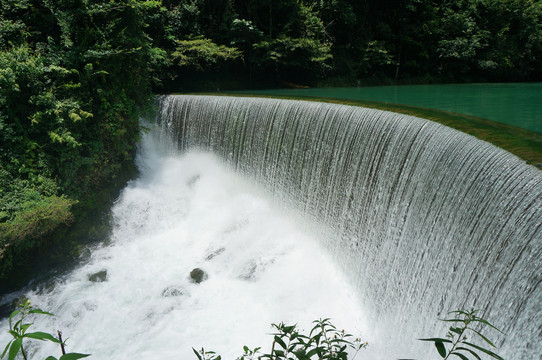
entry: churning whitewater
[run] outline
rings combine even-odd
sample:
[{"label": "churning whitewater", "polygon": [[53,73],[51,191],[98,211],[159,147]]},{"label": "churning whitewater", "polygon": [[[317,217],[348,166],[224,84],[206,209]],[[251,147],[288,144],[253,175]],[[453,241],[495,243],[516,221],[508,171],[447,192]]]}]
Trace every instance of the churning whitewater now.
[{"label": "churning whitewater", "polygon": [[433,349],[407,347],[421,338],[446,335],[447,325],[436,321],[452,310],[473,308],[506,333],[487,332],[500,348],[497,352],[507,359],[542,359],[542,172],[503,150],[473,137],[427,120],[388,112],[341,105],[287,100],[202,96],[166,96],[161,99],[159,119],[166,135],[181,149],[197,148],[212,151],[245,175],[259,182],[272,192],[277,202],[291,205],[330,231],[322,243],[357,289],[361,305],[370,327],[385,335],[387,358],[434,358]]},{"label": "churning whitewater", "polygon": [[[268,334],[272,332],[271,323],[298,323],[303,329],[310,329],[311,321],[323,317],[331,317],[334,324],[355,334],[365,336],[364,322],[355,293],[310,233],[304,230],[303,221],[275,206],[261,189],[235,174],[214,156],[208,153],[167,151],[166,143],[156,144],[156,132],[145,135],[138,157],[141,177],[128,185],[113,208],[114,226],[110,240],[93,250],[91,260],[74,270],[27,293],[34,306],[54,313],[56,317],[37,316],[32,329],[54,333],[59,328],[67,339],[68,351],[92,354],[92,359],[112,360],[157,359],[196,359],[191,347],[214,350],[226,359],[233,359],[242,354],[244,345],[251,347],[270,347],[272,339]],[[55,345],[36,341],[40,347],[27,347],[34,359],[44,359],[49,355],[59,356],[60,349]],[[195,267],[206,271],[207,279],[199,284],[193,283],[188,275]],[[7,344],[10,337],[4,330],[0,337],[0,344]],[[0,325],[5,330],[9,327],[4,319]]]}]

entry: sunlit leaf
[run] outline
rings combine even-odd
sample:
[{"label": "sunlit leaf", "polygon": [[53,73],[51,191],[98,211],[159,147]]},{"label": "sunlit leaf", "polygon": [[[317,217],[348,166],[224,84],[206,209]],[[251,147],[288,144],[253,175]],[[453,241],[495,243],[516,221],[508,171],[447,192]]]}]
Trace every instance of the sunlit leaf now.
[{"label": "sunlit leaf", "polygon": [[24,337],[29,338],[45,341],[46,340],[56,343],[60,343],[60,340],[56,338],[52,335],[48,333],[42,332],[32,332],[34,333],[29,333],[24,335]]},{"label": "sunlit leaf", "polygon": [[19,339],[14,340],[11,345],[9,351],[8,356],[8,360],[14,360],[19,352],[20,348],[21,350],[22,342],[22,338],[17,338]]},{"label": "sunlit leaf", "polygon": [[12,319],[21,312],[20,310],[16,310],[12,312],[9,318],[9,323],[11,329]]},{"label": "sunlit leaf", "polygon": [[90,356],[90,354],[69,353],[68,353],[61,356],[58,360],[75,360],[83,358]]},{"label": "sunlit leaf", "polygon": [[31,324],[25,324],[21,326],[21,332],[24,334],[31,325],[34,325],[30,323]]},{"label": "sunlit leaf", "polygon": [[10,346],[13,341],[13,340],[9,342],[6,346],[0,358],[1,359],[3,359]]}]

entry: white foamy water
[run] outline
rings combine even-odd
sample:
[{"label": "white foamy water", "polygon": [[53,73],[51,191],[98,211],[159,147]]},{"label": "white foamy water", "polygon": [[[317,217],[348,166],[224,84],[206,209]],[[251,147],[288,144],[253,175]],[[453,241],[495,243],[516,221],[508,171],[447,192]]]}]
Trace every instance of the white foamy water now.
[{"label": "white foamy water", "polygon": [[[210,154],[194,152],[164,156],[157,149],[150,135],[146,135],[139,155],[140,177],[126,188],[112,210],[115,226],[110,241],[94,250],[89,261],[57,280],[51,289],[27,294],[35,307],[55,313],[56,317],[37,316],[31,330],[54,332],[59,328],[67,339],[68,351],[92,354],[92,359],[195,359],[192,348],[204,347],[222,354],[224,359],[232,359],[241,354],[243,345],[251,347],[262,346],[268,352],[272,340],[270,323],[296,323],[308,331],[312,320],[330,316],[334,324],[364,338],[369,338],[355,293],[304,224],[269,201],[261,190],[234,174]],[[41,347],[29,347],[33,359],[42,359],[50,355],[60,356],[56,345],[34,341]],[[208,279],[200,284],[190,282],[189,272],[198,266],[208,274]],[[104,271],[108,274],[105,282],[94,282],[89,279],[91,275]],[[0,346],[9,342],[10,335],[3,331],[0,335]],[[7,320],[2,320],[0,328],[8,329]]]}]

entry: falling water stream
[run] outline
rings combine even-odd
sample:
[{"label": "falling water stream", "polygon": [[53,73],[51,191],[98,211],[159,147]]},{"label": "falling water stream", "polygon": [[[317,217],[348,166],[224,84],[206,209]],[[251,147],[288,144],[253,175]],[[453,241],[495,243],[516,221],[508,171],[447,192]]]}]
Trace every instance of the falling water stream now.
[{"label": "falling water stream", "polygon": [[[435,358],[434,348],[415,339],[445,334],[446,325],[436,321],[452,309],[475,308],[507,334],[488,333],[506,359],[542,359],[542,173],[501,149],[427,120],[380,111],[339,105],[280,100],[193,96],[166,96],[159,101],[158,128],[145,135],[137,159],[142,176],[128,185],[112,210],[115,226],[110,239],[92,251],[91,259],[73,270],[27,293],[35,305],[58,315],[35,323],[43,331],[64,330],[71,351],[92,353],[96,359],[194,359],[191,348],[203,346],[223,354],[225,359],[235,359],[243,347],[269,346],[270,322],[296,322],[307,330],[311,320],[330,316],[336,324],[370,341],[369,348],[359,359]],[[209,278],[200,284],[191,283],[188,273],[197,266],[207,272]],[[31,348],[37,360],[55,351],[53,346]],[[1,334],[0,342],[7,342],[9,335]]]},{"label": "falling water stream", "polygon": [[[93,250],[91,259],[74,270],[35,288],[27,293],[34,306],[55,313],[56,317],[37,316],[32,329],[54,333],[59,328],[68,339],[69,351],[92,354],[92,359],[196,359],[191,347],[217,351],[227,360],[243,354],[243,347],[271,346],[271,323],[298,323],[301,328],[310,330],[311,322],[321,317],[331,317],[334,323],[359,335],[366,332],[362,315],[355,292],[309,232],[304,231],[303,221],[275,206],[263,190],[235,174],[212,154],[200,152],[173,153],[156,141],[156,133],[149,133],[144,139],[137,159],[142,176],[127,186],[113,208],[114,228],[110,240]],[[39,343],[40,347],[29,347],[33,359],[44,359],[49,355],[59,355],[60,348],[53,344]],[[197,285],[188,276],[194,267],[206,271],[207,279]],[[7,344],[10,335],[2,331],[0,344]],[[2,328],[7,329],[8,325],[3,321]]]}]

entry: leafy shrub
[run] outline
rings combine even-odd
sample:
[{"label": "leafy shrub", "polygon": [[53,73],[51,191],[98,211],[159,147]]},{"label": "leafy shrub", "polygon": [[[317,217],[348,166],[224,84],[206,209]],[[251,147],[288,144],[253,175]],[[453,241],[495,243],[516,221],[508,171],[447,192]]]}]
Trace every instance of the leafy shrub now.
[{"label": "leafy shrub", "polygon": [[484,319],[476,316],[477,310],[468,311],[462,310],[457,310],[449,313],[456,315],[454,318],[441,320],[452,323],[447,334],[446,338],[431,338],[419,339],[423,341],[433,342],[440,356],[445,360],[449,358],[453,355],[463,360],[469,360],[469,355],[479,360],[478,351],[488,355],[498,360],[505,360],[488,349],[467,341],[467,337],[472,334],[478,337],[492,347],[496,347],[490,340],[475,328],[476,325],[486,325],[502,333],[501,331]]},{"label": "leafy shrub", "polygon": [[[246,346],[243,348],[244,352],[237,360],[269,359],[286,359],[308,360],[313,358],[339,360],[353,359],[356,355],[358,351],[367,347],[368,343],[347,333],[343,330],[338,330],[331,323],[329,318],[313,321],[314,325],[308,335],[300,333],[296,325],[272,324],[273,328],[277,331],[271,335],[274,335],[270,354],[260,354],[260,347],[251,350]],[[200,351],[193,350],[199,360],[220,360],[221,356],[211,351],[206,351],[202,348]]]},{"label": "leafy shrub", "polygon": [[[48,341],[59,344],[63,354],[58,360],[75,360],[89,356],[88,354],[70,353],[65,354],[64,347],[65,343],[61,340],[60,331],[58,339],[51,334],[43,332],[27,332],[32,323],[25,323],[25,319],[32,314],[36,314],[49,316],[53,316],[53,314],[32,307],[29,300],[26,299],[19,305],[20,309],[13,311],[9,318],[9,332],[13,338],[6,346],[0,358],[0,359],[4,359],[7,354],[8,360],[14,360],[20,352],[23,359],[27,360],[27,353],[24,348],[24,341],[34,339],[32,340]],[[45,360],[57,360],[57,357],[50,356]],[[15,321],[19,316],[19,320]]]},{"label": "leafy shrub", "polygon": [[[270,354],[260,354],[261,347],[250,349],[244,345],[244,353],[236,360],[261,360],[265,359],[286,360],[294,360],[327,359],[342,360],[353,359],[361,349],[367,348],[368,344],[359,338],[353,339],[353,335],[338,330],[330,322],[329,318],[313,321],[314,326],[308,335],[301,334],[295,325],[271,324],[278,331],[273,334],[273,341]],[[446,360],[453,355],[463,360],[470,360],[472,355],[473,359],[481,360],[480,354],[485,354],[498,360],[504,360],[503,358],[486,348],[467,341],[467,335],[474,334],[492,347],[496,347],[488,338],[475,328],[475,325],[487,326],[501,332],[486,320],[476,315],[477,311],[456,310],[449,313],[457,315],[451,319],[444,319],[443,321],[452,323],[447,334],[446,338],[433,338],[419,339],[423,341],[433,342],[440,356]],[[207,351],[202,347],[199,351],[192,349],[199,360],[221,360],[221,356],[212,351]]]}]

